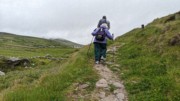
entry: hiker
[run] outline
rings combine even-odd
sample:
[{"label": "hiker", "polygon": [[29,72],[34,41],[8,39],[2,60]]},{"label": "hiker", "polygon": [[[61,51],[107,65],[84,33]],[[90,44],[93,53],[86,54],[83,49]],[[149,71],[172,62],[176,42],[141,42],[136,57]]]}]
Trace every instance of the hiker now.
[{"label": "hiker", "polygon": [[109,32],[107,24],[103,23],[105,24],[100,25],[100,27],[95,29],[92,33],[93,36],[95,36],[94,43],[95,60],[95,63],[98,64],[100,63],[100,60],[105,61],[106,57],[107,43],[107,38],[113,40],[113,36],[114,37],[112,33],[112,36],[110,32]]},{"label": "hiker", "polygon": [[102,19],[100,19],[97,27],[99,28],[103,23],[106,23],[108,27],[109,30],[110,28],[110,23],[106,18],[106,16],[103,16]]}]

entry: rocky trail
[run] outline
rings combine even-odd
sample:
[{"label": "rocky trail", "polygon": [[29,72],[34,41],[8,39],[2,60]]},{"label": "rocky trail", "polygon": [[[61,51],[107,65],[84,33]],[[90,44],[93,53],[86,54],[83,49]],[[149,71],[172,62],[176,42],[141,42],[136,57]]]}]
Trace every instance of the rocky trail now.
[{"label": "rocky trail", "polygon": [[115,60],[115,56],[117,53],[117,49],[124,45],[123,43],[121,46],[118,46],[110,47],[107,51],[108,58],[111,57],[113,62],[106,62],[106,64],[95,64],[93,67],[95,71],[97,71],[98,76],[99,74],[99,79],[95,84],[95,89],[90,93],[86,93],[86,89],[91,85],[88,83],[83,84],[75,83],[73,84],[73,88],[75,88],[75,90],[73,93],[69,93],[69,99],[74,99],[71,101],[128,101],[127,93],[126,92],[125,88],[123,84],[123,83],[122,79],[121,81],[117,74],[109,69],[107,64],[111,65],[115,65],[118,67],[120,66],[114,62]]},{"label": "rocky trail", "polygon": [[100,74],[100,78],[96,83],[96,88],[95,90],[93,95],[92,93],[93,98],[94,98],[99,101],[128,101],[127,96],[125,89],[125,88],[122,81],[121,82],[115,74],[113,74],[113,73],[108,67],[101,64],[97,64],[99,65],[95,65],[94,67],[98,72],[99,76]]},{"label": "rocky trail", "polygon": [[[102,101],[128,101],[127,94],[125,90],[125,88],[122,81],[119,79],[117,75],[110,70],[107,66],[108,65],[96,64],[94,67],[94,68],[100,76],[100,78],[96,83],[96,88],[92,95],[92,96],[95,100]],[[109,49],[108,52],[110,52],[114,54],[116,50],[116,47],[113,47]]]}]

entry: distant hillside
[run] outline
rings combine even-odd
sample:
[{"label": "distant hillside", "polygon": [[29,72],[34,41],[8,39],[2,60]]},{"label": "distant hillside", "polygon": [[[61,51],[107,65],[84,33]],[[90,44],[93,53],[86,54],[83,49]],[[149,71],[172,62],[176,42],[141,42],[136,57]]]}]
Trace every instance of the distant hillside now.
[{"label": "distant hillside", "polygon": [[[75,50],[74,47],[72,47],[78,45],[69,41],[62,40],[57,41],[49,39],[46,39],[34,37],[24,36],[12,34],[8,33],[0,32],[0,56],[11,57],[22,57],[27,58],[37,56],[44,56],[49,54],[49,55],[57,57],[62,57],[64,53],[67,53],[71,51]],[[71,45],[69,45],[70,43]],[[71,46],[72,44],[73,46]]]},{"label": "distant hillside", "polygon": [[83,45],[72,42],[64,39],[50,39],[56,41],[65,45],[75,48],[81,48]]},{"label": "distant hillside", "polygon": [[129,101],[180,101],[180,12],[161,18],[156,19],[143,28],[137,28],[117,38],[114,43],[111,47],[117,46],[118,49],[115,58],[116,63],[120,65],[118,68],[121,71],[117,71],[117,68],[117,67],[112,66],[111,69],[117,72],[119,75],[124,81],[124,83],[128,92]]},{"label": "distant hillside", "polygon": [[59,39],[58,38],[58,42],[57,40],[47,39],[40,38],[34,37],[24,36],[12,34],[8,33],[0,32],[0,46],[5,46],[9,45],[14,46],[34,47],[38,48],[37,47],[41,48],[46,47],[68,47],[66,48],[76,46],[78,46],[76,45],[81,46],[81,45],[75,43],[62,39],[63,40]]}]

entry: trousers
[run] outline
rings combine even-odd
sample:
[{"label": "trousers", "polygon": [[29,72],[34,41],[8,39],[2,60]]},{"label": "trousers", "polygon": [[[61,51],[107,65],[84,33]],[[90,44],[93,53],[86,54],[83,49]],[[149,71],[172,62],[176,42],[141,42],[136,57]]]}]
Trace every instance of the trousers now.
[{"label": "trousers", "polygon": [[95,61],[100,61],[102,55],[105,59],[106,58],[107,44],[105,43],[100,43],[94,42],[94,49],[95,57]]}]

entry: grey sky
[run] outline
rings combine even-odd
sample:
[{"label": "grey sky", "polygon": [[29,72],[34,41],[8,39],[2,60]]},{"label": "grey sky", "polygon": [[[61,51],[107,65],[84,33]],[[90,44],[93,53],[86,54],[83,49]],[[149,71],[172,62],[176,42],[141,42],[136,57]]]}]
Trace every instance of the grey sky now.
[{"label": "grey sky", "polygon": [[111,22],[111,27],[110,32],[114,33],[116,37],[117,36],[121,35],[127,32],[136,27],[138,27],[142,24],[146,24],[150,22],[155,18],[160,17],[180,11],[180,0],[0,0],[0,32],[8,32],[23,35],[34,36],[38,37],[51,38],[62,38],[67,39],[71,41],[83,44],[89,44],[92,38],[91,33],[96,27],[99,20],[104,15],[106,15],[108,20]]}]

